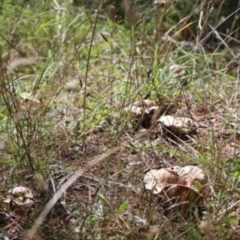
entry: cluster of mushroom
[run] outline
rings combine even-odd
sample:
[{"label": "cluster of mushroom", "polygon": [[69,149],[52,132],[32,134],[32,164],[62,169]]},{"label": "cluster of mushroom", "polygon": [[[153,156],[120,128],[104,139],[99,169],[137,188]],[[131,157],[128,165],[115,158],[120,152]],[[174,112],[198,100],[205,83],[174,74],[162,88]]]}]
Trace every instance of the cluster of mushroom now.
[{"label": "cluster of mushroom", "polygon": [[200,168],[196,166],[187,166],[183,167],[177,166],[165,168],[157,169],[153,169],[147,172],[144,178],[145,189],[152,191],[152,193],[160,195],[168,200],[168,201],[182,204],[180,208],[181,213],[184,213],[189,206],[189,205],[194,204],[199,206],[203,204],[205,199],[210,196],[210,192],[209,179],[205,172]]}]

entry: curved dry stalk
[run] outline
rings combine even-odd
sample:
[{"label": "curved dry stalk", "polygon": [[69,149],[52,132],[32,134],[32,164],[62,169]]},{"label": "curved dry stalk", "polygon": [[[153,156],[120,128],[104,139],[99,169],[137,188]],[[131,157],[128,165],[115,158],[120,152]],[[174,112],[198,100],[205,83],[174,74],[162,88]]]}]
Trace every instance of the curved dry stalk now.
[{"label": "curved dry stalk", "polygon": [[49,213],[56,203],[61,197],[64,192],[80,177],[83,173],[99,163],[114,153],[116,153],[119,149],[119,147],[116,147],[112,149],[107,151],[107,152],[97,156],[91,161],[90,161],[82,168],[76,171],[73,176],[70,177],[58,190],[49,201],[39,216],[35,221],[32,227],[27,233],[23,239],[24,240],[32,240],[35,235],[36,235],[37,231]]}]

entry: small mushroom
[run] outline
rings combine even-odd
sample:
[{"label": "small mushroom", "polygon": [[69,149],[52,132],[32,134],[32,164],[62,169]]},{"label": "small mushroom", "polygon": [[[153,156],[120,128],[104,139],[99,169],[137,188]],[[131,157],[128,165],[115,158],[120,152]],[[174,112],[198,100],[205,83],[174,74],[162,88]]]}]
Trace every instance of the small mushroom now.
[{"label": "small mushroom", "polygon": [[172,64],[169,68],[170,73],[173,78],[178,79],[178,80],[181,84],[183,86],[187,86],[189,84],[189,80],[187,79],[186,70],[180,65],[176,64]]},{"label": "small mushroom", "polygon": [[64,87],[64,90],[68,92],[79,92],[81,89],[80,81],[77,79],[73,79],[75,80],[70,81],[67,83],[66,84]]},{"label": "small mushroom", "polygon": [[128,113],[131,113],[133,117],[135,126],[134,128],[137,129],[140,127],[146,128],[146,129],[150,128],[151,124],[152,115],[153,115],[158,106],[154,106],[155,102],[153,100],[145,99],[146,100],[138,101],[124,108],[124,111]]},{"label": "small mushroom", "polygon": [[137,116],[141,116],[143,114],[144,110],[143,108],[136,106],[132,105],[127,107],[126,108],[125,106],[124,111],[129,112],[130,112],[135,115]]},{"label": "small mushroom", "polygon": [[5,200],[2,202],[9,204],[11,204],[13,208],[30,207],[32,206],[33,202],[33,196],[32,191],[28,188],[21,186],[17,186],[19,187],[16,187],[11,190],[9,190],[9,194]]},{"label": "small mushroom", "polygon": [[177,117],[169,115],[163,115],[165,116],[161,116],[158,120],[164,128],[166,128],[175,135],[189,134],[194,132],[197,128],[198,126],[199,125],[190,118],[184,117]]},{"label": "small mushroom", "polygon": [[24,92],[20,94],[20,96],[25,102],[29,102],[28,101],[33,103],[37,103],[38,104],[42,102],[36,97],[31,95],[33,94],[25,92]]},{"label": "small mushroom", "polygon": [[183,214],[185,210],[193,204],[198,206],[204,202],[205,198],[209,196],[210,191],[209,184],[209,180],[207,176],[204,171],[200,168],[196,166],[187,166],[183,167],[177,166],[159,169],[153,169],[146,173],[144,177],[145,188],[152,191],[155,195],[156,194],[160,195],[162,199],[164,199],[174,205],[178,202],[180,207],[179,210]]},{"label": "small mushroom", "polygon": [[197,191],[206,196],[209,194],[209,181],[208,177],[201,168],[200,168],[196,166],[186,166],[182,168],[181,169],[179,173],[180,177],[180,182],[184,185]]},{"label": "small mushroom", "polygon": [[162,189],[162,194],[163,198],[161,199],[164,199],[170,203],[171,203],[171,205],[168,210],[173,209],[173,208],[179,210],[180,214],[183,216],[187,211],[189,209],[194,205],[197,206],[202,206],[204,202],[204,196],[200,194],[196,191],[193,189],[183,185],[179,184],[170,184],[172,185],[168,185]]},{"label": "small mushroom", "polygon": [[159,107],[155,106],[155,101],[149,99],[145,99],[141,101],[136,101],[136,102],[124,108],[124,111],[133,113],[134,114],[137,116],[141,115],[145,113],[145,114],[149,114],[153,111]]},{"label": "small mushroom", "polygon": [[178,183],[179,179],[179,177],[178,175],[171,172],[164,168],[158,170],[154,169],[150,170],[144,177],[145,188],[149,190],[153,191],[154,194],[157,194],[161,192],[164,187],[170,184],[174,184]]}]

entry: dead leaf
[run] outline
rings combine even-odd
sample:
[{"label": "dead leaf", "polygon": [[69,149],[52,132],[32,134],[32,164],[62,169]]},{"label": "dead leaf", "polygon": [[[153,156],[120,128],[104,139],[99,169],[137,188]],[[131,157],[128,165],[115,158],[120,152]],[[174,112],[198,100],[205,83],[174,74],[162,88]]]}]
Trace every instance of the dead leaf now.
[{"label": "dead leaf", "polygon": [[240,146],[237,142],[231,141],[227,141],[222,148],[221,153],[221,158],[224,160],[234,160],[235,158],[239,156],[240,152]]}]

